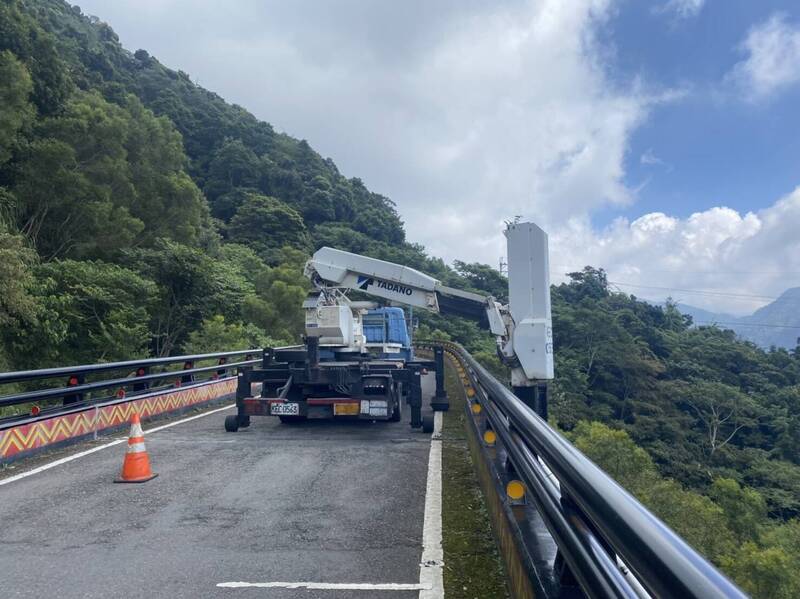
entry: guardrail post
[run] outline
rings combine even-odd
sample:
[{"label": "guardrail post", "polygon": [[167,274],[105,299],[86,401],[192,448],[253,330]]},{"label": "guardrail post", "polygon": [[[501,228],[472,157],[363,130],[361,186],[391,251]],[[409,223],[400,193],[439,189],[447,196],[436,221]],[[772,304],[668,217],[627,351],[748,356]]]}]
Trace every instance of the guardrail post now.
[{"label": "guardrail post", "polygon": [[536,405],[535,410],[540,417],[546,421],[548,420],[548,386],[546,383],[537,384]]},{"label": "guardrail post", "polygon": [[[194,376],[191,374],[181,376],[181,384],[194,382]],[[194,368],[194,361],[186,361],[183,366],[183,370],[189,370]]]},{"label": "guardrail post", "polygon": [[[574,574],[570,568],[564,557],[562,550],[558,548],[554,561],[554,571],[558,576],[561,587],[578,587],[579,584]],[[562,490],[560,499],[560,503],[566,512],[576,512],[578,508],[565,492]]]},{"label": "guardrail post", "polygon": [[445,388],[444,377],[444,352],[443,347],[436,345],[433,349],[435,365],[435,370],[436,388],[435,395],[431,402],[432,409],[435,411],[447,411],[449,408],[449,402]]},{"label": "guardrail post", "polygon": [[[146,380],[141,382],[135,383],[133,385],[133,390],[134,392],[147,390],[149,388],[149,384]],[[135,377],[141,377],[147,375],[149,372],[149,368],[144,367],[140,367],[136,369]]]},{"label": "guardrail post", "polygon": [[416,365],[409,367],[410,371],[408,402],[411,408],[411,427],[419,429],[422,425],[422,415],[421,411],[422,405],[421,374],[420,368]]},{"label": "guardrail post", "polygon": [[[216,371],[214,379],[215,378],[224,377],[226,374],[227,370],[224,368],[221,369]],[[225,365],[227,362],[227,358],[223,356],[218,359],[218,365]]]},{"label": "guardrail post", "polygon": [[[69,405],[83,401],[84,397],[83,393],[78,393],[74,394],[63,396],[62,405]],[[84,384],[85,380],[83,374],[79,374],[75,375],[72,375],[68,378],[67,387],[73,387]]]},{"label": "guardrail post", "polygon": [[515,395],[522,400],[524,404],[530,408],[543,419],[546,421],[548,417],[547,400],[547,384],[540,383],[533,386],[515,386],[513,389]]}]

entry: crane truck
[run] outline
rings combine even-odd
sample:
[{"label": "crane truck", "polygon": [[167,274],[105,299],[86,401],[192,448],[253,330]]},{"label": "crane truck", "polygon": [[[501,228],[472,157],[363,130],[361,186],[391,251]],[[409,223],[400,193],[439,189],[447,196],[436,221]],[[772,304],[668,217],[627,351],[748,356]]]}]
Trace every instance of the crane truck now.
[{"label": "crane truck", "polygon": [[[421,376],[428,368],[436,371],[436,392],[430,404],[435,411],[447,409],[441,349],[437,349],[433,361],[415,359],[403,306],[474,319],[496,337],[498,355],[509,368],[515,393],[546,418],[546,382],[553,378],[553,358],[547,233],[533,223],[516,222],[506,225],[509,304],[502,304],[493,297],[448,287],[435,278],[406,266],[327,247],[320,248],[305,265],[304,272],[314,286],[303,305],[305,316],[305,344],[298,346],[265,349],[261,367],[240,371],[237,389],[237,414],[226,417],[225,428],[231,432],[250,425],[250,416],[277,416],[286,424],[312,418],[338,418],[401,421],[406,404],[411,408],[411,426],[432,431],[432,417],[422,418]],[[354,298],[358,295],[376,298],[373,302]],[[260,393],[253,394],[254,383],[260,383]]]}]

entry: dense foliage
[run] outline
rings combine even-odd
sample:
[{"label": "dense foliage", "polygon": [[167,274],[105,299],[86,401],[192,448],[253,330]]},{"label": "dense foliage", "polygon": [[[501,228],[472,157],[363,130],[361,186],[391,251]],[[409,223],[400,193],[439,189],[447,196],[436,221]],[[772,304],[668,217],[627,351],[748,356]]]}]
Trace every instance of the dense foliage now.
[{"label": "dense foliage", "polygon": [[301,266],[311,249],[327,244],[417,265],[447,278],[453,273],[440,261],[428,259],[421,247],[406,243],[401,221],[391,201],[366,189],[360,180],[343,178],[331,160],[322,159],[307,143],[276,132],[245,110],[192,83],[186,74],[168,69],[142,49],[133,54],[122,48],[113,29],[60,0],[1,0],[0,5],[0,255],[0,322],[3,326],[0,363],[5,368],[25,368],[187,351],[220,343],[214,349],[299,341],[302,328],[300,305],[307,289]]},{"label": "dense foliage", "polygon": [[766,502],[761,494],[750,488],[742,487],[735,479],[718,477],[711,482],[705,494],[700,494],[661,474],[648,453],[636,445],[626,432],[595,422],[580,421],[568,435],[577,447],[597,463],[691,544],[722,567],[743,589],[757,598],[790,599],[800,596],[800,519],[795,518],[785,522],[768,518]]},{"label": "dense foliage", "polygon": [[[301,267],[310,251],[325,244],[409,265],[434,275],[448,285],[486,291],[503,300],[507,288],[504,277],[489,266],[456,262],[451,268],[408,241],[392,201],[367,189],[360,180],[344,178],[329,159],[193,83],[186,74],[168,69],[142,49],[131,53],[121,47],[112,29],[60,0],[0,0],[0,369],[16,369],[296,342],[304,329],[300,307],[307,290]],[[758,597],[797,597],[800,552],[800,353],[781,350],[766,352],[717,328],[695,328],[674,306],[658,307],[609,291],[604,272],[588,268],[553,290],[557,379],[551,393],[552,419],[586,452]],[[504,373],[491,340],[474,322],[416,313],[421,322],[417,335],[457,339],[500,375]]]}]

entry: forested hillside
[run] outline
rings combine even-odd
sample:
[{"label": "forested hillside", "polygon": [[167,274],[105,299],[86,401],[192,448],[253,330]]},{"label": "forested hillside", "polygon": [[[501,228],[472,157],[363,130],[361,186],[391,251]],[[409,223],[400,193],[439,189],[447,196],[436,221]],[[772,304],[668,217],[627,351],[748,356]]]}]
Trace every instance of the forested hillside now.
[{"label": "forested hillside", "polygon": [[142,50],[132,53],[121,47],[112,29],[59,0],[4,0],[0,5],[0,215],[2,261],[0,319],[4,326],[0,362],[4,368],[28,368],[212,348],[298,341],[302,325],[299,307],[306,289],[300,269],[310,250],[326,244],[415,264],[445,279],[456,276],[440,261],[429,259],[419,247],[406,243],[401,220],[389,199],[371,192],[357,179],[348,179],[304,142],[275,132],[270,125],[193,83],[187,74],[170,70]]},{"label": "forested hillside", "polygon": [[[194,84],[187,74],[168,69],[142,49],[132,53],[121,47],[112,29],[59,0],[0,0],[0,370],[19,369],[300,341],[302,326],[301,304],[307,289],[301,266],[312,250],[325,244],[399,262],[424,270],[452,286],[488,291],[503,300],[507,285],[503,276],[488,266],[456,262],[451,268],[406,240],[402,222],[392,201],[343,176],[305,142],[278,133],[243,109]],[[752,592],[761,597],[795,597],[800,592],[800,352],[781,350],[766,352],[716,327],[696,327],[673,306],[658,307],[609,290],[604,272],[588,268],[552,290],[557,378],[552,390],[551,417],[585,451]],[[422,314],[418,335],[458,339],[496,371],[503,372],[490,338],[470,322]]]}]

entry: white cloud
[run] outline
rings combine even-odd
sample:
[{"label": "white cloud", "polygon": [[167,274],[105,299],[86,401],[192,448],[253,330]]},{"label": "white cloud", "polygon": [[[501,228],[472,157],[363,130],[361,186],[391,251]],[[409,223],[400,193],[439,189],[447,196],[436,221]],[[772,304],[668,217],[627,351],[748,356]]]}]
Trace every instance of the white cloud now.
[{"label": "white cloud", "polygon": [[[742,214],[729,208],[717,207],[680,219],[661,213],[651,213],[632,221],[620,218],[602,232],[594,231],[586,219],[576,219],[551,233],[551,260],[554,280],[564,280],[564,273],[590,265],[607,268],[610,280],[632,285],[620,286],[621,290],[642,297],[661,300],[670,295],[685,303],[712,310],[740,314],[749,313],[790,287],[800,285],[800,237],[797,233],[800,220],[800,186],[789,194],[764,210]],[[682,291],[667,291],[658,287],[685,290],[709,290],[736,295],[756,295],[762,299],[695,294]]]},{"label": "white cloud", "polygon": [[662,165],[664,164],[663,160],[657,157],[651,147],[640,156],[640,164],[651,166],[656,165]]},{"label": "white cloud", "polygon": [[[242,0],[224,5],[212,0],[86,0],[83,7],[109,21],[130,48],[144,47],[169,66],[183,69],[206,86],[332,157],[346,175],[361,177],[369,187],[393,198],[407,223],[409,239],[424,243],[435,256],[494,264],[504,252],[502,221],[521,214],[550,230],[553,271],[575,270],[589,264],[608,268],[612,280],[639,285],[773,295],[796,283],[774,273],[800,270],[800,190],[758,213],[741,214],[726,208],[714,208],[683,218],[653,212],[631,222],[621,219],[599,232],[591,226],[591,215],[606,206],[630,204],[637,194],[624,183],[624,161],[630,138],[654,104],[682,98],[682,92],[653,92],[637,82],[619,86],[609,78],[604,58],[614,54],[599,46],[594,33],[616,9],[611,0],[507,0],[501,4],[474,0],[382,2],[352,0],[333,3]],[[674,293],[676,297],[702,307],[747,313],[758,303]],[[637,158],[645,165],[658,166],[660,158],[651,150]],[[627,288],[644,297],[664,297],[662,290]],[[767,43],[751,32],[752,57]],[[777,20],[779,32],[789,27]]]},{"label": "white cloud", "polygon": [[210,0],[147,0],[108,2],[86,0],[83,8],[109,21],[131,48],[143,47],[170,66],[183,69],[204,85],[294,136],[305,138],[324,155],[332,157],[346,175],[361,177],[370,188],[392,197],[405,219],[410,239],[424,243],[434,255],[494,263],[503,251],[502,221],[519,213],[548,227],[607,206],[629,204],[636,194],[624,182],[624,160],[629,138],[653,104],[675,98],[668,93],[654,94],[635,81],[623,86],[610,81],[594,31],[615,9],[611,0],[508,0],[500,4],[466,0],[447,2],[384,2],[354,1],[340,3],[239,1],[226,6]]},{"label": "white cloud", "polygon": [[784,14],[776,13],[765,21],[751,28],[741,46],[747,57],[742,61],[736,64],[729,74],[728,79],[745,90],[751,100],[756,101],[765,99],[783,89],[800,82],[800,27],[788,23]]},{"label": "white cloud", "polygon": [[705,3],[705,0],[670,0],[656,9],[656,12],[663,13],[670,13],[680,18],[690,18],[698,15],[702,9]]},{"label": "white cloud", "polygon": [[655,154],[652,148],[648,148],[640,157],[640,164],[649,167],[659,167],[668,173],[672,172],[674,169],[673,165],[663,160]]}]

